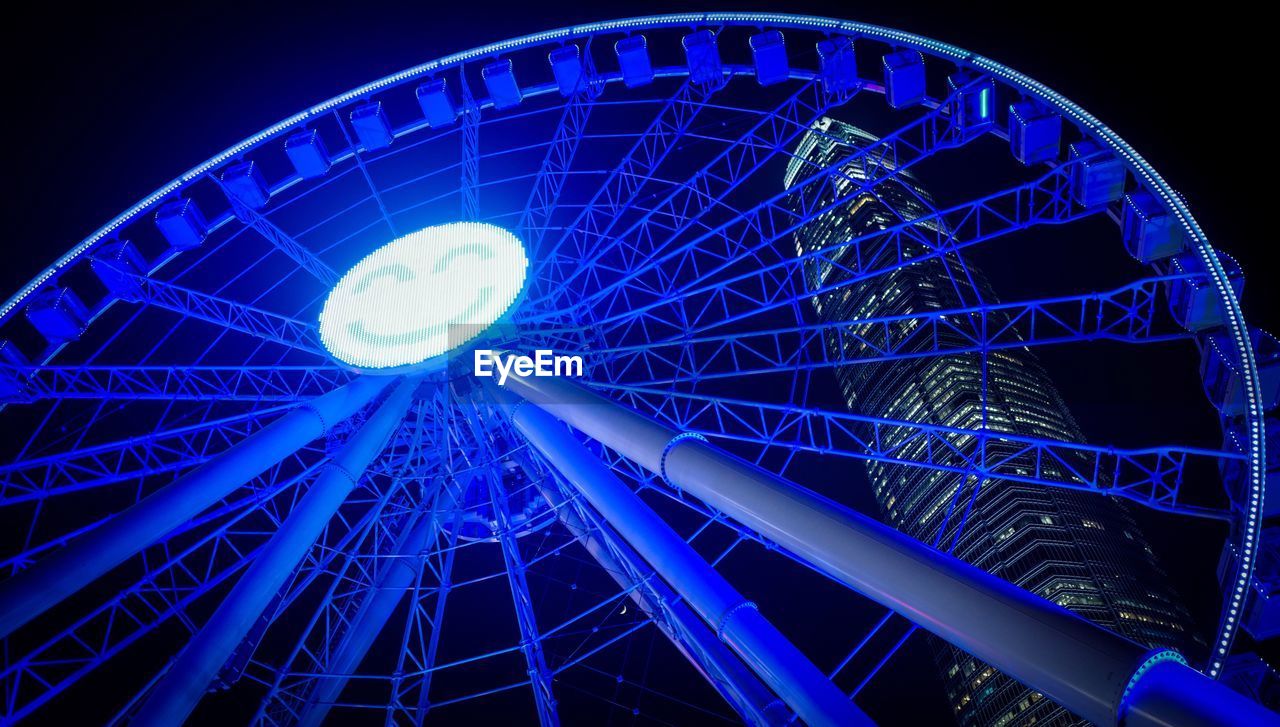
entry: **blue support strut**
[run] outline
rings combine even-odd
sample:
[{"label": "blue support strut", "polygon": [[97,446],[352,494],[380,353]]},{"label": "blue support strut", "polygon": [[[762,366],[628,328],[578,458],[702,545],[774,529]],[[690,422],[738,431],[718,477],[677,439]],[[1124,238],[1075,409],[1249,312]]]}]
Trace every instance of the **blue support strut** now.
[{"label": "blue support strut", "polygon": [[99,577],[282,460],[368,404],[389,382],[378,377],[362,377],[295,409],[188,474],[163,487],[61,549],[0,585],[0,638],[4,638],[24,624]]},{"label": "blue support strut", "polygon": [[378,581],[371,586],[327,667],[327,674],[317,679],[317,684],[298,720],[299,727],[319,727],[324,721],[332,705],[337,699],[403,597],[410,589],[422,565],[420,555],[432,538],[438,535],[442,515],[453,510],[455,501],[451,487],[442,482],[438,502],[430,514],[420,515],[407,524],[394,553]]},{"label": "blue support strut", "polygon": [[[812,564],[816,568],[1047,696],[1089,721],[1105,726],[1146,727],[1176,724],[1203,724],[1194,719],[1212,713],[1216,725],[1277,724],[1277,715],[1186,666],[1169,660],[1152,669],[1148,650],[1061,607],[734,456],[697,438],[687,436],[564,378],[510,376],[506,386],[541,408]],[[1179,683],[1183,688],[1155,689],[1145,683],[1154,673],[1162,684]],[[521,420],[538,410],[524,405],[515,412]],[[533,436],[562,429],[542,426]]]},{"label": "blue support strut", "polygon": [[510,413],[513,425],[570,481],[633,548],[717,631],[718,635],[809,725],[868,725],[875,724],[749,602],[596,457],[572,436],[566,428],[546,412],[534,407],[520,406]]},{"label": "blue support strut", "polygon": [[412,399],[417,382],[411,379],[401,381],[376,411],[321,471],[305,495],[270,539],[209,620],[180,654],[136,715],[134,725],[168,727],[181,724],[193,710],[224,663],[322,533],[326,525],[354,488],[370,462],[381,452],[401,421]]}]

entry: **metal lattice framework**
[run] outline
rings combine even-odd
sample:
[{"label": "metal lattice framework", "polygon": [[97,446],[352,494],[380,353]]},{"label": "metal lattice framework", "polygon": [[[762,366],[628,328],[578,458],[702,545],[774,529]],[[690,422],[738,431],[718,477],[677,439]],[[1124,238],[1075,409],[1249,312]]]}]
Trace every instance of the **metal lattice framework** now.
[{"label": "metal lattice framework", "polygon": [[[505,705],[547,725],[619,711],[668,722],[723,720],[773,724],[822,701],[830,685],[797,695],[751,671],[727,619],[711,624],[561,470],[474,380],[391,381],[350,372],[326,355],[315,325],[321,301],[342,270],[399,233],[463,218],[516,230],[532,258],[530,287],[502,334],[504,346],[584,352],[589,388],[666,426],[823,492],[804,460],[826,454],[1116,497],[1171,517],[1217,522],[1227,550],[1221,613],[1201,672],[1216,677],[1234,643],[1259,537],[1265,467],[1264,396],[1233,273],[1210,245],[1181,200],[1127,143],[1068,100],[996,62],[917,36],[856,23],[785,15],[715,13],[644,18],[579,26],[498,43],[414,67],[299,113],[187,172],[79,244],[0,308],[0,416],[16,433],[0,467],[0,506],[6,529],[1,722],[52,714],[79,694],[111,694],[99,716],[156,721],[163,701],[221,686],[253,700],[202,706],[266,723],[318,723],[329,714],[407,722]],[[1228,343],[1220,363],[1240,392],[1220,423],[1243,432],[1240,447],[1215,449],[1170,442],[1084,443],[856,414],[830,393],[834,369],[943,355],[1107,344],[1098,362],[1142,348],[1192,368],[1214,335]],[[814,319],[811,300],[935,257],[965,262],[992,245],[1023,249],[1064,232],[1104,241],[1097,265],[1127,272],[1091,293],[1057,282],[1007,302],[830,323]],[[707,583],[745,556],[818,579],[811,559],[672,483],[664,469],[677,437],[662,451],[657,470],[587,438],[588,448],[705,560]],[[988,158],[992,178],[950,191],[923,215],[822,249],[797,252],[793,236],[807,224],[869,196],[906,174],[946,176]],[[917,629],[846,592],[871,617],[830,625],[823,644],[796,643],[842,693],[857,702]],[[865,179],[832,164],[785,188],[781,178],[800,141],[823,116],[854,119],[878,135],[859,155]],[[1177,255],[1133,264],[1114,225],[1136,197],[1182,241]],[[879,55],[913,50],[930,75],[917,99],[888,108]],[[1052,152],[1018,164],[1017,103],[1059,124]],[[214,678],[189,685],[169,659],[189,640],[216,661]],[[207,483],[163,525],[129,518],[188,482]],[[1118,169],[1126,197],[1091,198],[1083,187],[1097,168]],[[35,582],[66,590],[39,607],[5,600]],[[96,565],[69,562],[77,547],[109,541],[119,552]],[[1189,319],[1187,295],[1212,314],[1211,326]],[[840,271],[816,288],[804,276],[814,266]],[[756,45],[766,36],[783,50],[769,56]],[[975,118],[973,90],[989,93]]]}]

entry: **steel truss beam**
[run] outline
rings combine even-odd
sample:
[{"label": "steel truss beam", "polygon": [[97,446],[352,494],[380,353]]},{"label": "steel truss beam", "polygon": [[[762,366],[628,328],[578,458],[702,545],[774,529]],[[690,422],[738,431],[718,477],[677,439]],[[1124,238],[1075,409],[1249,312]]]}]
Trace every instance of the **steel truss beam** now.
[{"label": "steel truss beam", "polygon": [[212,173],[207,176],[221,188],[232,207],[234,213],[239,220],[255,231],[323,285],[326,290],[331,289],[339,280],[338,274],[306,247],[302,245],[259,212],[243,204],[236,195],[228,190],[222,180]]},{"label": "steel truss beam", "polygon": [[291,402],[316,397],[351,379],[350,371],[336,366],[139,366],[71,365],[61,366],[0,367],[0,376],[8,376],[23,383],[24,391],[3,402],[28,402],[44,399],[72,399],[194,401],[230,401]]},{"label": "steel truss beam", "polygon": [[[564,286],[574,294],[561,302],[565,305],[585,307],[604,312],[605,321],[616,315],[625,316],[628,309],[671,304],[669,291],[656,272],[685,282],[692,278],[693,285],[722,270],[760,262],[751,257],[825,213],[840,209],[939,151],[959,147],[982,135],[957,123],[951,110],[958,92],[913,121],[876,142],[854,152],[848,159],[815,171],[789,188],[747,210],[732,210],[719,224],[703,225],[705,231],[646,260],[647,265],[611,271],[597,287],[580,292],[573,286]],[[853,179],[843,171],[857,161],[866,167],[864,180]],[[915,235],[915,230],[907,229],[905,235]]]},{"label": "steel truss beam", "polygon": [[329,360],[314,325],[275,313],[131,272],[119,270],[118,274],[132,281],[137,287],[131,292],[120,295],[123,299],[162,308],[228,329],[237,331],[315,355],[322,359]]},{"label": "steel truss beam", "polygon": [[1210,715],[1226,724],[1272,723],[1274,715],[1251,700],[1194,671],[1167,649],[1153,652],[1026,591],[773,474],[730,455],[702,440],[674,430],[561,377],[525,378],[511,376],[506,385],[528,401],[813,564],[832,577],[1044,694],[1086,719],[1099,724],[1144,727],[1196,721]]},{"label": "steel truss beam", "polygon": [[38,646],[11,660],[0,674],[0,688],[3,692],[5,723],[13,723],[28,716],[62,692],[173,617],[187,618],[187,610],[196,599],[214,590],[245,566],[270,535],[271,528],[252,527],[252,515],[271,512],[262,506],[309,477],[318,463],[283,481],[268,480],[270,484],[256,492],[192,520],[172,534],[195,530],[222,519],[219,525],[172,553],[166,548],[159,563],[151,566],[143,577]]},{"label": "steel truss beam", "polygon": [[[600,271],[606,269],[605,279],[611,279],[617,271],[629,272],[641,268],[658,250],[685,232],[735,189],[762,169],[775,156],[788,150],[798,138],[838,102],[844,102],[853,96],[840,99],[824,94],[818,81],[810,81],[770,112],[761,115],[758,121],[691,177],[673,186],[673,191],[647,210],[641,218],[620,233],[611,236],[606,229],[602,243],[591,246],[583,260],[568,273],[570,277],[553,291],[551,307],[560,304],[569,305],[603,287]],[[572,282],[585,275],[581,290],[572,286]],[[556,298],[569,291],[575,293],[569,298]],[[664,274],[659,268],[653,274],[660,277]]]},{"label": "steel truss beam", "polygon": [[479,169],[480,157],[479,144],[480,122],[480,109],[471,92],[464,68],[460,68],[458,76],[460,81],[461,95],[461,164],[460,195],[462,220],[475,221],[479,219]]},{"label": "steel truss beam", "polygon": [[547,231],[546,227],[555,211],[587,126],[594,105],[593,101],[603,89],[597,78],[589,41],[581,50],[583,65],[577,87],[566,101],[556,129],[533,183],[531,191],[516,226],[517,234],[527,245],[532,260],[542,259],[542,245]]},{"label": "steel truss beam", "polygon": [[89,446],[56,454],[28,458],[0,468],[0,507],[128,481],[138,478],[196,467],[264,427],[263,419],[289,408],[276,407],[155,432],[121,441]]},{"label": "steel truss beam", "polygon": [[619,162],[561,238],[536,261],[531,279],[556,285],[575,271],[597,237],[612,227],[621,212],[633,204],[644,184],[675,147],[718,87],[697,85],[686,81],[666,102],[658,114]]},{"label": "steel truss beam", "polygon": [[[380,406],[323,469],[285,521],[264,546],[210,619],[181,652],[172,667],[151,692],[134,719],[135,724],[163,727],[182,723],[190,714],[216,675],[323,532],[327,524],[356,486],[366,467],[383,449],[411,403],[416,380],[400,381]],[[386,382],[380,382],[376,390],[381,391]]]},{"label": "steel truss beam", "polygon": [[159,490],[0,585],[0,639],[10,633],[191,518],[358,411],[382,391],[388,380],[366,376],[297,408],[198,468]]},{"label": "steel truss beam", "polygon": [[[355,607],[354,613],[338,623],[346,628],[341,638],[325,640],[334,644],[321,667],[327,672],[327,676],[318,678],[297,719],[299,726],[318,727],[323,723],[331,707],[365,657],[375,638],[381,633],[394,610],[420,574],[423,550],[440,535],[440,520],[443,514],[439,504],[428,513],[414,512],[406,519],[400,535],[390,550],[392,556],[378,572],[369,574],[370,586],[361,598],[350,599]],[[452,507],[453,500],[447,496],[447,488],[441,490],[440,502]],[[333,587],[337,587],[341,579],[335,579]],[[334,622],[326,622],[330,629],[334,628]]]},{"label": "steel truss beam", "polygon": [[525,573],[528,566],[523,557],[511,522],[509,510],[498,472],[490,472],[485,475],[497,525],[497,537],[502,549],[510,591],[521,636],[520,647],[526,662],[540,724],[544,727],[554,727],[560,724],[555,695],[552,689],[552,672],[548,665],[530,591]]},{"label": "steel truss beam", "polygon": [[1122,497],[1155,509],[1199,517],[1231,519],[1229,510],[1186,504],[1179,496],[1188,469],[1197,461],[1214,463],[1243,458],[1235,452],[1171,446],[1127,450],[1025,436],[988,429],[970,429],[755,402],[623,385],[601,385],[600,390],[615,392],[622,401],[682,428],[713,438],[940,470],[950,473],[978,474],[1007,481],[1071,489]]},{"label": "steel truss beam", "polygon": [[1160,289],[1179,275],[1146,279],[1103,293],[928,311],[918,313],[695,337],[651,345],[634,344],[590,350],[590,357],[608,365],[613,380],[642,382],[647,386],[852,365],[938,355],[971,353],[1081,341],[1103,340],[1143,343],[1189,338],[1191,333],[1172,325],[1157,330],[1156,321],[1162,310]]},{"label": "steel truss beam", "polygon": [[[745,254],[693,275],[670,295],[694,314],[685,327],[675,327],[658,312],[674,304],[664,300],[640,302],[630,307],[620,295],[617,309],[597,317],[592,324],[609,332],[633,329],[642,324],[657,327],[651,341],[663,343],[706,332],[783,307],[792,306],[889,272],[1041,225],[1055,225],[1076,221],[1105,211],[1105,207],[1081,208],[1070,198],[1071,170],[1079,160],[1062,164],[1039,179],[827,247],[793,256],[780,256],[775,262],[764,262],[753,257],[813,218],[788,214],[759,222],[761,227],[741,231],[749,236]],[[834,282],[807,288],[800,283],[807,269],[817,266],[830,271]]]}]

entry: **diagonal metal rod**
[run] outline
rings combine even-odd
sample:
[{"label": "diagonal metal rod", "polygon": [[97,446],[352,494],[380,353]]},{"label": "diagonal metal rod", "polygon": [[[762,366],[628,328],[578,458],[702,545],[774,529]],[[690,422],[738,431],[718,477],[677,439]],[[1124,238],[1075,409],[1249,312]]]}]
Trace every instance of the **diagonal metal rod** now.
[{"label": "diagonal metal rod", "polygon": [[514,413],[518,419],[534,412],[549,413],[802,558],[825,573],[1026,684],[1093,723],[1131,727],[1180,724],[1276,724],[1275,714],[1190,668],[1172,650],[1148,650],[1065,609],[708,444],[699,437],[683,434],[563,378],[510,376],[506,386],[538,407],[522,406]]},{"label": "diagonal metal rod", "polygon": [[210,619],[181,652],[164,678],[159,682],[134,719],[134,724],[162,727],[181,724],[191,713],[220,669],[321,534],[334,514],[346,499],[373,458],[380,454],[411,403],[416,380],[400,381],[376,411],[331,460],[281,526],[264,547]]},{"label": "diagonal metal rod", "polygon": [[65,547],[0,585],[0,639],[7,636],[24,624],[83,587],[285,458],[371,402],[389,382],[375,377],[363,377],[295,409],[188,474],[152,494]]},{"label": "diagonal metal rod", "polygon": [[[531,406],[518,406],[509,412],[515,428],[572,483],[633,548],[655,568],[706,622],[714,626],[718,634],[809,725],[831,725],[874,724],[843,693],[745,598],[614,474],[547,412]],[[513,401],[509,392],[494,391],[510,405]]]}]

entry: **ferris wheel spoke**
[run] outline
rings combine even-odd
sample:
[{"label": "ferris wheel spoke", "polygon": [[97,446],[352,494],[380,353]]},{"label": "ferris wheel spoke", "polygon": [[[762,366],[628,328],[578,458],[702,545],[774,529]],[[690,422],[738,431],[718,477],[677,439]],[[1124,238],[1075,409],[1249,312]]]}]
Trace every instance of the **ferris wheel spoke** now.
[{"label": "ferris wheel spoke", "polygon": [[264,239],[321,283],[326,290],[333,287],[339,276],[312,252],[281,229],[264,215],[243,203],[237,195],[229,189],[220,178],[213,174],[208,174],[209,178],[222,190],[230,203],[236,217],[247,226],[254,230]]},{"label": "ferris wheel spoke", "polygon": [[419,648],[413,652],[403,648],[398,659],[397,673],[405,673],[406,662],[411,658],[420,675],[417,686],[418,695],[411,709],[403,703],[409,699],[409,685],[397,682],[395,701],[417,723],[424,721],[433,703],[431,699],[431,686],[438,663],[438,653],[449,594],[453,586],[453,567],[458,550],[462,508],[455,507],[448,537],[436,550],[436,574],[439,587],[435,589],[435,602],[430,611],[427,610],[427,599],[431,594],[423,589],[421,579],[415,584],[411,609],[405,623],[404,644],[416,634]]},{"label": "ferris wheel spoke", "polygon": [[1006,481],[1063,488],[1129,499],[1154,509],[1195,517],[1230,521],[1232,511],[1184,502],[1181,490],[1188,468],[1201,461],[1216,464],[1241,458],[1233,452],[1171,446],[1122,449],[1018,435],[990,429],[971,429],[858,415],[621,385],[597,385],[598,390],[615,392],[623,401],[689,431],[722,440],[772,446],[779,445],[806,451],[924,468],[951,473],[979,473]]},{"label": "ferris wheel spoke", "polygon": [[116,268],[117,274],[134,285],[127,300],[169,310],[182,315],[283,345],[327,360],[329,357],[319,340],[318,333],[312,324],[221,297],[204,293],[122,269]]},{"label": "ferris wheel spoke", "polygon": [[1090,294],[928,311],[915,314],[826,322],[818,324],[695,337],[653,345],[638,344],[596,349],[589,356],[609,365],[613,380],[647,386],[756,375],[765,375],[913,358],[970,353],[1098,340],[1134,343],[1148,343],[1187,339],[1194,335],[1170,320],[1161,327],[1159,291],[1173,281],[1187,277],[1174,275],[1146,278],[1114,290]]},{"label": "ferris wheel spoke", "polygon": [[[564,290],[573,289],[575,296],[590,296],[594,289],[572,284],[585,275],[584,285],[603,285],[595,269],[603,266],[609,270],[630,271],[646,261],[688,228],[720,200],[753,176],[778,154],[783,152],[820,117],[838,103],[847,102],[852,96],[835,97],[822,93],[819,82],[809,81],[770,112],[760,116],[758,121],[736,139],[716,141],[725,143],[725,149],[682,182],[673,185],[673,191],[645,211],[641,218],[624,231],[612,236],[607,229],[600,235],[601,242],[589,247],[590,254],[557,283]],[[557,290],[546,307],[558,308]]]},{"label": "ferris wheel spoke", "polygon": [[366,163],[362,155],[362,149],[352,136],[347,121],[343,119],[339,111],[335,108],[333,116],[351,152],[351,158],[365,180],[371,197],[375,202],[387,227],[392,236],[398,237],[399,233],[385,202],[367,167]]},{"label": "ferris wheel spoke", "polygon": [[410,406],[416,381],[399,381],[386,399],[334,457],[311,485],[306,494],[271,538],[210,619],[180,653],[168,675],[161,679],[135,716],[137,723],[161,725],[181,723],[189,715],[217,673],[294,569],[300,564],[345,500],[356,487],[367,466],[380,452]]},{"label": "ferris wheel spoke", "polygon": [[142,365],[136,366],[56,365],[19,367],[0,364],[0,376],[8,376],[18,384],[19,391],[4,402],[31,402],[46,399],[83,399],[128,400],[294,402],[318,396],[349,380],[352,373],[340,367],[328,365],[310,366],[289,365],[265,366]]},{"label": "ferris wheel spoke", "polygon": [[685,81],[663,105],[658,114],[606,178],[574,221],[556,243],[545,250],[541,259],[535,259],[531,279],[538,280],[547,278],[562,279],[572,272],[565,255],[584,253],[589,247],[589,240],[584,240],[581,230],[592,234],[612,228],[619,214],[635,201],[643,185],[642,181],[652,176],[674,148],[718,87]]},{"label": "ferris wheel spoke", "polygon": [[155,432],[119,441],[78,448],[55,454],[31,457],[0,467],[0,506],[11,505],[197,467],[266,426],[271,414],[286,411],[291,407],[275,407]]},{"label": "ferris wheel spoke", "polygon": [[386,387],[387,380],[360,378],[290,412],[216,458],[143,499],[94,530],[0,584],[0,632],[7,635],[157,540],[201,511],[292,454],[362,408]]},{"label": "ferris wheel spoke", "polygon": [[[928,216],[864,234],[823,248],[769,262],[748,256],[717,271],[729,274],[716,280],[711,273],[697,276],[670,295],[695,314],[690,327],[653,339],[660,344],[690,333],[697,334],[795,304],[809,304],[809,300],[888,273],[1039,226],[1065,224],[1105,212],[1105,207],[1081,207],[1070,199],[1070,163],[1066,163],[1038,179],[939,211],[937,218]],[[652,299],[652,294],[641,292],[632,303],[629,287],[613,308],[594,322],[601,327],[622,326],[635,317],[646,316],[657,322],[672,302]],[[826,271],[821,284],[795,290],[807,271],[816,267]],[[752,252],[774,245],[783,234],[761,234]],[[783,233],[793,231],[793,227],[782,227]]]},{"label": "ferris wheel spoke", "polygon": [[[353,674],[408,586],[420,576],[419,554],[439,530],[436,512],[427,513],[404,497],[404,486],[396,486],[383,495],[364,517],[365,523],[351,530],[360,534],[341,553],[341,564],[332,571],[329,585],[291,651],[278,668],[272,668],[274,678],[253,722],[319,724]],[[341,634],[340,638],[327,638],[330,628]],[[392,498],[403,500],[398,507],[391,507]],[[337,547],[326,550],[337,553]]]},{"label": "ferris wheel spoke", "polygon": [[[39,645],[9,662],[0,676],[0,687],[3,691],[6,721],[16,721],[28,716],[130,646],[175,617],[185,617],[186,612],[197,599],[215,590],[249,564],[270,534],[261,528],[248,526],[252,516],[264,512],[259,506],[288,493],[314,471],[314,466],[295,476],[272,484],[263,491],[219,510],[231,517],[150,568],[142,578],[117,592],[112,598]],[[219,519],[215,512],[189,524],[192,529]]]},{"label": "ferris wheel spoke", "polygon": [[548,224],[560,202],[560,197],[573,165],[579,147],[584,137],[594,104],[594,100],[602,89],[598,80],[589,41],[582,50],[583,64],[576,86],[567,99],[546,153],[534,179],[530,193],[516,224],[517,233],[528,245],[531,259],[538,260],[542,258],[542,248]]},{"label": "ferris wheel spoke", "polygon": [[[753,255],[820,216],[851,203],[887,180],[893,179],[941,150],[961,147],[981,135],[955,121],[954,105],[961,92],[956,91],[939,105],[891,133],[854,152],[849,158],[795,179],[788,188],[749,209],[728,214],[719,224],[683,243],[674,244],[675,234],[663,248],[672,248],[617,277],[573,303],[580,306],[589,304],[605,311],[657,301],[659,293],[667,287],[651,280],[662,270],[669,277],[685,280],[692,275],[693,284],[740,265],[744,257]],[[865,179],[851,178],[845,171],[852,162],[865,164]],[[636,294],[647,289],[655,290],[651,297]],[[629,299],[623,302],[618,299],[625,293]]]}]

